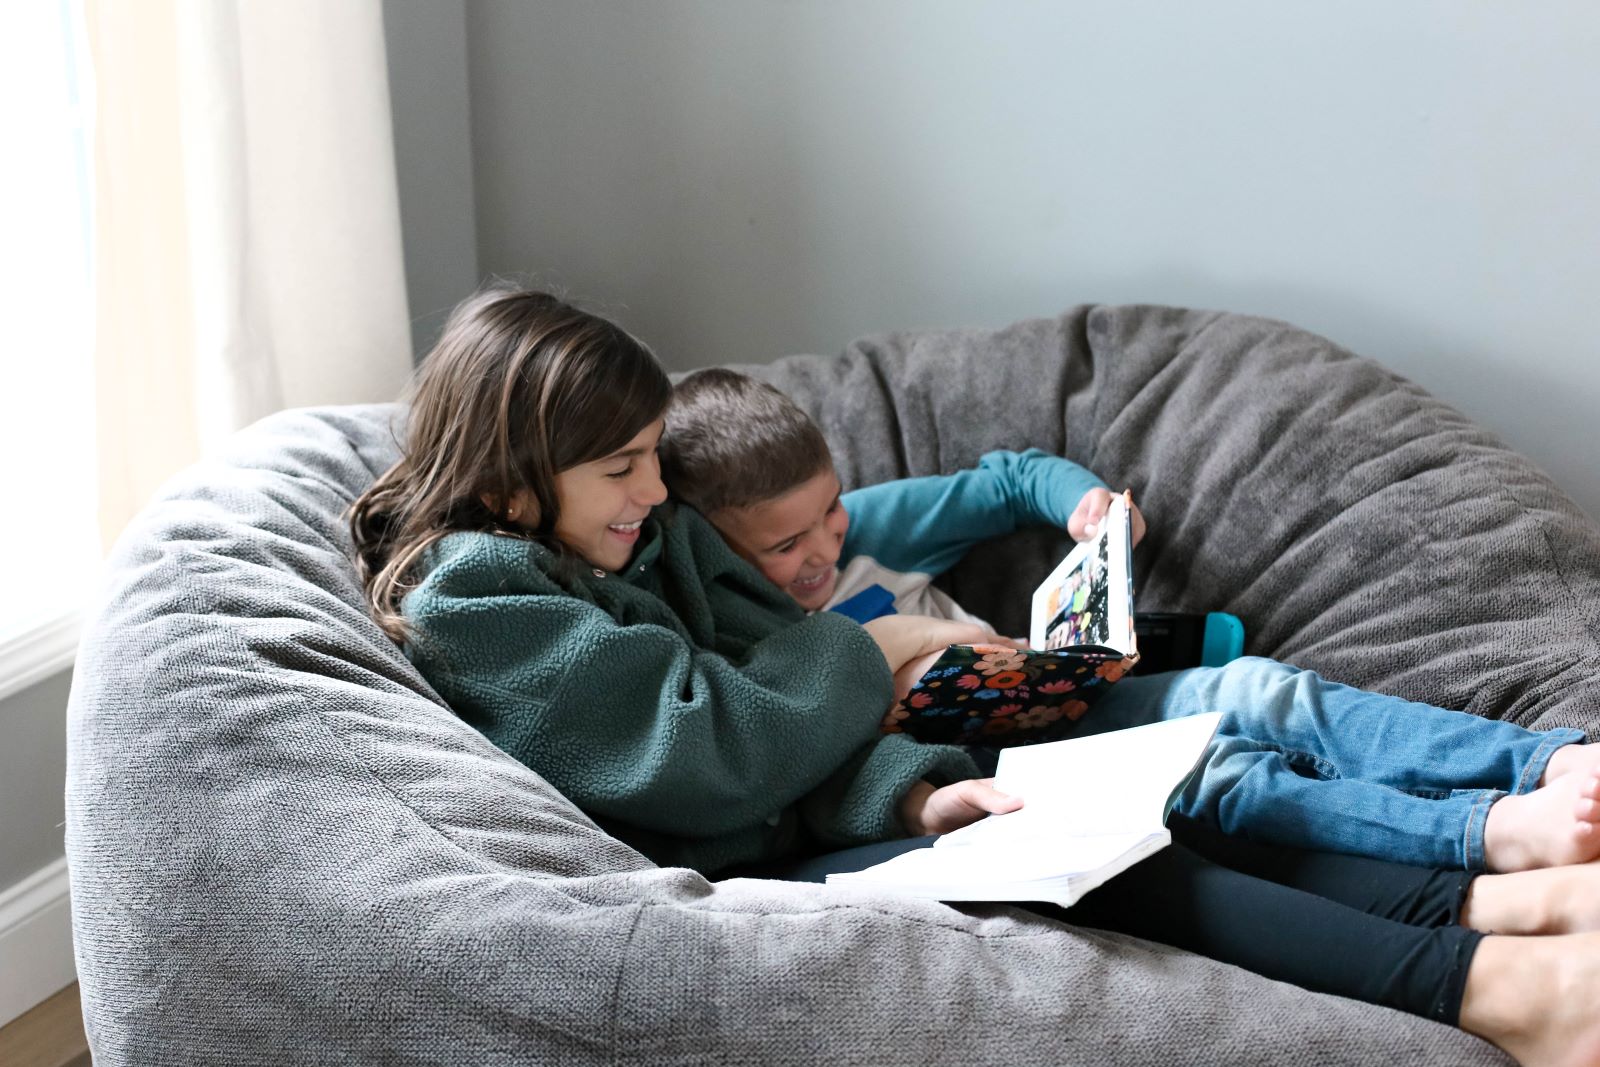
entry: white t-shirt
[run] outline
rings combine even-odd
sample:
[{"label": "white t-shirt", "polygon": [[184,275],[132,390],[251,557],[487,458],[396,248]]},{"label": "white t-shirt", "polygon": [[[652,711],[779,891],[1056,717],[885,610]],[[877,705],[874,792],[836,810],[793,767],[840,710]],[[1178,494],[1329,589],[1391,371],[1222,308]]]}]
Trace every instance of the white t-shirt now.
[{"label": "white t-shirt", "polygon": [[870,556],[855,556],[839,573],[833,593],[825,608],[831,608],[874,585],[882,586],[894,595],[894,606],[897,613],[924,616],[971,623],[989,627],[986,621],[967,612],[948,595],[931,584],[933,576],[925,573],[895,571],[883,566]]}]

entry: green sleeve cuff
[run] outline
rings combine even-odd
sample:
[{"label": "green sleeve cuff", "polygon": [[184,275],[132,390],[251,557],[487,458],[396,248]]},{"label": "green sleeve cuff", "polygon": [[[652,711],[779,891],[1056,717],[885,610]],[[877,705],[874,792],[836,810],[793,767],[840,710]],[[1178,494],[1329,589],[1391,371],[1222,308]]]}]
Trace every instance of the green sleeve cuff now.
[{"label": "green sleeve cuff", "polygon": [[915,782],[924,778],[937,787],[978,776],[978,769],[968,753],[957,747],[919,743],[902,734],[890,734],[862,749],[818,788],[801,800],[801,816],[806,829],[825,846],[845,847],[904,837],[906,833],[897,815],[900,801]]}]

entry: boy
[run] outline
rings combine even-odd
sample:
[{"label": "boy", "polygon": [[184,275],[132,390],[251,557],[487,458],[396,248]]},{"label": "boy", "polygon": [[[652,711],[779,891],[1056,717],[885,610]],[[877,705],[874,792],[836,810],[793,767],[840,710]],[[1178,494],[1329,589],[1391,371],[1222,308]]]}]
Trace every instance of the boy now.
[{"label": "boy", "polygon": [[[1027,525],[1054,525],[1081,541],[1092,535],[1112,499],[1105,483],[1084,468],[1036,449],[1023,453],[993,452],[983,457],[978,468],[951,476],[901,480],[842,494],[826,442],[812,420],[776,390],[736,372],[716,369],[694,372],[676,387],[661,450],[664,478],[675,495],[711,519],[731,545],[808,610],[836,609],[855,600],[864,606],[843,612],[860,622],[892,611],[982,623],[930,583],[976,544]],[[1145,523],[1136,506],[1132,513],[1134,544],[1144,535]],[[874,588],[893,597],[857,599]]]},{"label": "boy", "polygon": [[[1282,663],[1250,657],[1218,667],[1125,678],[1107,692],[1074,728],[1085,735],[1215,709],[1227,713],[1204,769],[1187,788],[1177,810],[1230,833],[1278,844],[1360,854],[1405,863],[1507,872],[1600,858],[1600,746],[1585,745],[1580,730],[1537,731],[1340,686]],[[1030,524],[1054,525],[1083,540],[1104,516],[1111,495],[1103,482],[1076,464],[1040,451],[988,453],[976,468],[945,477],[905,479],[843,494],[825,440],[806,414],[775,389],[732,371],[707,369],[678,383],[661,446],[662,476],[675,496],[703,513],[736,551],[809,611],[838,606],[859,622],[893,612],[974,620],[930,582],[981,541]],[[902,693],[929,663],[910,664],[896,681]],[[1144,521],[1134,510],[1134,541],[1143,535]]]}]

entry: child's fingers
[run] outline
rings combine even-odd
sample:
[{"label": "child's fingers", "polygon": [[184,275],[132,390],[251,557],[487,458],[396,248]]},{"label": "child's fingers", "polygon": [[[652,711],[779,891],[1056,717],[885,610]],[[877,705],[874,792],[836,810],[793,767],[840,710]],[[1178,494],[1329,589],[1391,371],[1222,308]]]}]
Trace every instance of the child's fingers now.
[{"label": "child's fingers", "polygon": [[1093,489],[1084,494],[1069,520],[1068,532],[1075,540],[1082,541],[1094,536],[1109,506],[1110,496],[1108,491],[1101,489]]},{"label": "child's fingers", "polygon": [[902,819],[913,832],[943,834],[970,824],[987,814],[1003,814],[1022,808],[1021,798],[1006,795],[993,788],[991,779],[970,779],[956,782],[930,791],[920,790],[915,785],[902,804],[910,810],[902,810]]},{"label": "child's fingers", "polygon": [[1083,533],[1088,537],[1097,536],[1099,525],[1109,509],[1111,495],[1108,490],[1096,489],[1087,494],[1085,499],[1089,504],[1089,512]]},{"label": "child's fingers", "polygon": [[1145,534],[1147,529],[1146,521],[1136,505],[1130,511],[1131,531],[1131,546],[1137,546]]},{"label": "child's fingers", "polygon": [[1084,539],[1083,529],[1088,520],[1088,499],[1086,497],[1079,502],[1070,516],[1067,526],[1068,531],[1075,541]]},{"label": "child's fingers", "polygon": [[966,794],[963,798],[967,803],[986,812],[994,814],[1007,813],[1020,809],[1023,805],[1022,798],[1000,792],[993,787],[993,778],[969,780],[966,784]]}]

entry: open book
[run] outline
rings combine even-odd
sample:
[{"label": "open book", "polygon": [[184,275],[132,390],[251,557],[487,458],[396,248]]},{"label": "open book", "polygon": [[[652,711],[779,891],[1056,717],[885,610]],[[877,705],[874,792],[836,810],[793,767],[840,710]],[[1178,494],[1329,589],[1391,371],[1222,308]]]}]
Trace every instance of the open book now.
[{"label": "open book", "polygon": [[860,871],[826,876],[829,883],[878,888],[899,894],[949,901],[1042,901],[1066,907],[1113,876],[1171,843],[1164,821],[1179,793],[1199,766],[1222,715],[1209,713],[1097,735],[1011,749],[1002,752],[994,785],[1003,792],[1024,798],[1024,806],[1016,812],[988,817],[937,839],[933,846],[912,851]]},{"label": "open book", "polygon": [[890,710],[883,721],[884,733],[904,732],[921,741],[998,747],[1050,739],[1084,714],[1096,698],[1135,664],[1138,654],[1133,621],[1130,502],[1126,493],[1114,498],[1095,538],[1077,545],[1033,593],[1028,651],[988,645],[952,645]]}]

